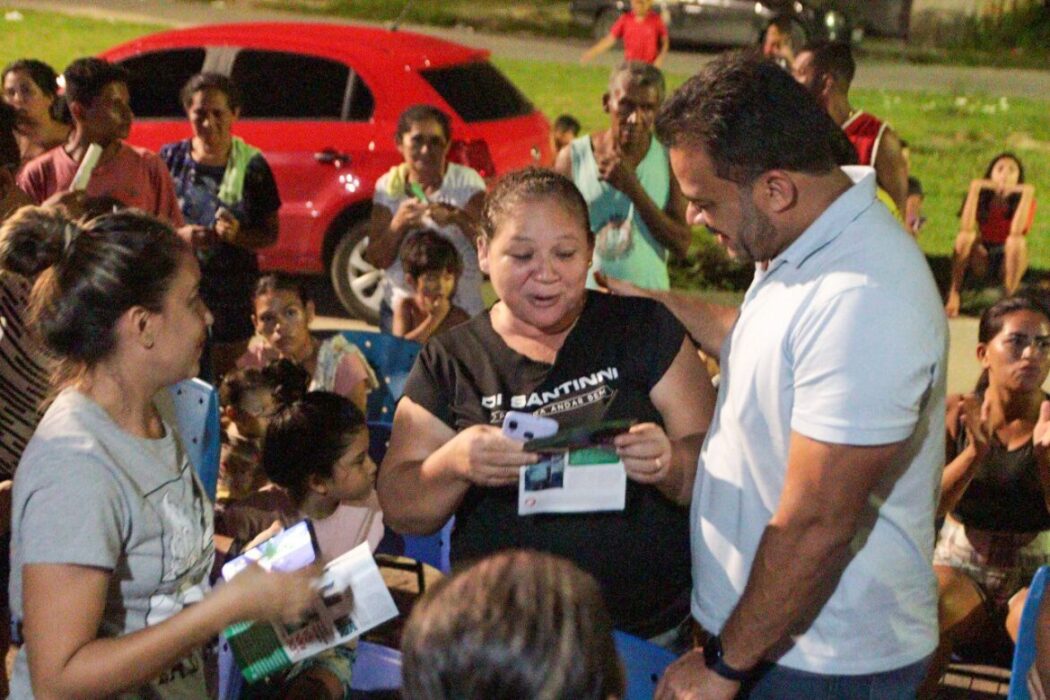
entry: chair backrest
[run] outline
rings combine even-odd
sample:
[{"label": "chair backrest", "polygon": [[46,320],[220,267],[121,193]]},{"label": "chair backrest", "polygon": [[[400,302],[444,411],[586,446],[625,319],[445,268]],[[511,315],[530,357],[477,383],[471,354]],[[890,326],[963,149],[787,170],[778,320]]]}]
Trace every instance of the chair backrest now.
[{"label": "chair backrest", "polygon": [[451,541],[451,534],[455,520],[454,515],[439,531],[431,535],[424,536],[402,535],[404,542],[404,556],[411,558],[429,565],[448,575],[451,571],[450,559]]},{"label": "chair backrest", "polygon": [[1023,610],[1013,659],[1008,696],[1009,700],[1029,700],[1030,696],[1027,686],[1027,674],[1036,657],[1036,633],[1040,606],[1050,572],[1050,566],[1043,566],[1036,573],[1031,583]]},{"label": "chair backrest", "polygon": [[361,641],[358,645],[351,677],[351,689],[358,691],[376,691],[400,689],[402,684],[402,655],[399,650],[367,642]]},{"label": "chair backrest", "polygon": [[614,639],[617,649],[626,671],[626,683],[627,687],[625,700],[651,700],[662,673],[677,658],[673,653],[648,641],[617,630],[614,634]]},{"label": "chair backrest", "polygon": [[168,388],[174,407],[174,417],[185,449],[209,497],[215,499],[221,447],[219,404],[216,390],[212,385],[198,379],[187,379]]},{"label": "chair backrest", "polygon": [[375,372],[380,384],[378,388],[371,391],[368,397],[366,414],[369,421],[392,423],[396,403],[403,392],[405,382],[417,356],[421,348],[420,344],[390,335],[371,331],[342,331],[342,336],[358,347]]}]

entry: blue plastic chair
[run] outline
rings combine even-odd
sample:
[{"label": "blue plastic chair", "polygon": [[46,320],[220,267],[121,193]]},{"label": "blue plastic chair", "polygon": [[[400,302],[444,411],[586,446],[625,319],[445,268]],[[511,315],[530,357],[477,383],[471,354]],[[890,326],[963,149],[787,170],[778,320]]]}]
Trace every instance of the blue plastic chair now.
[{"label": "blue plastic chair", "polygon": [[370,421],[368,423],[369,437],[369,455],[375,464],[380,465],[388,447],[391,434],[392,427],[389,423]]},{"label": "blue plastic chair", "polygon": [[217,696],[219,700],[237,700],[240,696],[245,684],[244,679],[236,663],[233,652],[224,635],[220,634],[218,642],[218,683]]},{"label": "blue plastic chair", "polygon": [[351,690],[369,692],[400,689],[402,684],[402,653],[398,650],[368,642],[362,641],[358,644],[356,656],[352,669]]},{"label": "blue plastic chair", "polygon": [[1030,696],[1027,686],[1027,674],[1036,657],[1036,634],[1040,608],[1050,571],[1050,566],[1043,566],[1036,573],[1029,588],[1027,599],[1023,610],[1013,659],[1008,696],[1009,700],[1029,700]]},{"label": "blue plastic chair", "polygon": [[450,541],[455,519],[453,515],[439,532],[426,536],[420,536],[402,535],[404,542],[404,555],[434,567],[447,576],[451,571],[450,558],[451,545]]},{"label": "blue plastic chair", "polygon": [[198,379],[187,379],[168,388],[173,402],[175,418],[184,447],[209,497],[215,499],[221,447],[219,406],[217,392],[212,385]]},{"label": "blue plastic chair", "polygon": [[358,347],[375,372],[381,386],[369,393],[367,401],[366,416],[370,422],[392,423],[397,400],[401,397],[409,373],[421,348],[420,344],[390,335],[371,331],[343,331],[342,336]]},{"label": "blue plastic chair", "polygon": [[625,700],[651,700],[662,673],[677,657],[671,652],[648,641],[617,630],[613,632],[617,650],[626,670],[626,683],[627,687]]}]

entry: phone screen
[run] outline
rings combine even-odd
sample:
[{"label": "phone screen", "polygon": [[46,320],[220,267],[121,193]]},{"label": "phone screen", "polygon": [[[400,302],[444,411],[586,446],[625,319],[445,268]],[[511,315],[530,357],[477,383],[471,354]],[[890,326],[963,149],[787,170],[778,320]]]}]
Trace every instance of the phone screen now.
[{"label": "phone screen", "polygon": [[297,570],[314,562],[319,551],[311,521],[306,519],[287,528],[276,535],[222,566],[222,575],[224,579],[229,580],[254,562],[268,570],[289,572]]}]

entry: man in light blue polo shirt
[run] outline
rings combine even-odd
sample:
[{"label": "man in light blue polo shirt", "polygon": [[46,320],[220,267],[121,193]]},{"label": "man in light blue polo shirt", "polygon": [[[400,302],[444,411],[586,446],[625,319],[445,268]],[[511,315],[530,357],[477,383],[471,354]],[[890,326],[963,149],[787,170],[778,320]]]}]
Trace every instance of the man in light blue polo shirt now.
[{"label": "man in light blue polo shirt", "polygon": [[756,263],[756,275],[740,309],[727,309],[666,293],[654,295],[666,300],[708,352],[721,350],[722,378],[714,420],[702,451],[692,502],[693,616],[710,635],[702,651],[689,652],[668,669],[657,698],[800,698],[914,698],[937,639],[937,596],[932,561],[934,511],[944,454],[943,435],[947,331],[936,287],[921,251],[875,196],[875,176],[871,168],[837,168],[831,145],[834,124],[809,95],[775,64],[729,55],[708,65],[671,98],[657,118],[657,133],[669,147],[672,166],[689,202],[688,221],[706,225],[737,259]]}]

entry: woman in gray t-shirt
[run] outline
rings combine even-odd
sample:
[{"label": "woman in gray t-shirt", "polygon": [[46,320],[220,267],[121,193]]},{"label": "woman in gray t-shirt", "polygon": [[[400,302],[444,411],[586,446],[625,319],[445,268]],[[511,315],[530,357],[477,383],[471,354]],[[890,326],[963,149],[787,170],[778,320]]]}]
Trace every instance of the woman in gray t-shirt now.
[{"label": "woman in gray t-shirt", "polygon": [[173,426],[161,418],[153,397],[168,385],[196,375],[210,315],[199,296],[200,269],[188,245],[167,225],[138,212],[107,214],[80,226],[52,211],[28,207],[0,228],[0,267],[30,277],[40,274],[32,294],[30,322],[60,361],[54,388],[57,393],[20,461],[13,495],[11,608],[22,641],[11,685],[12,698],[116,695],[157,698],[206,697],[200,648],[226,626],[240,620],[296,618],[310,601],[309,572],[272,575],[256,568],[211,594],[207,585],[214,555],[211,507]]}]

